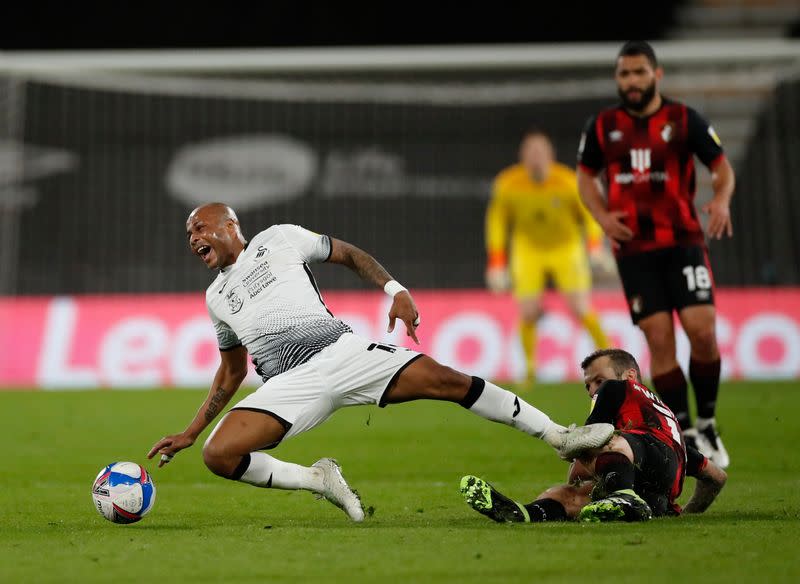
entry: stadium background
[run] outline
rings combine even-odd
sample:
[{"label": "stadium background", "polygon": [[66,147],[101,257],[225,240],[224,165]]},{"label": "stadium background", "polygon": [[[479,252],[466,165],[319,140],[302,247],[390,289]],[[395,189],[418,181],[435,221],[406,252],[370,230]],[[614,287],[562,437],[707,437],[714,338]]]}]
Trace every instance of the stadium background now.
[{"label": "stadium background", "polygon": [[[518,582],[711,583],[800,581],[800,565],[786,545],[800,536],[800,470],[794,445],[800,442],[800,338],[797,223],[798,57],[800,22],[797,0],[686,0],[679,2],[427,3],[261,2],[58,3],[32,0],[4,4],[0,48],[0,389],[69,389],[75,391],[0,391],[4,448],[0,497],[0,582],[107,583],[124,575],[148,582],[459,582]],[[720,499],[704,514],[632,524],[496,525],[465,506],[457,485],[467,472],[483,476],[504,492],[522,501],[563,480],[567,465],[536,440],[438,401],[344,409],[313,431],[281,444],[277,457],[306,465],[323,456],[336,456],[371,516],[355,526],[337,508],[302,491],[260,490],[209,475],[198,443],[164,468],[144,455],[157,438],[182,429],[205,396],[218,357],[202,299],[210,275],[184,248],[183,223],[195,197],[239,196],[243,223],[249,234],[276,220],[298,221],[349,239],[373,252],[413,291],[423,312],[422,347],[446,362],[495,378],[562,423],[583,421],[589,404],[574,374],[588,342],[553,297],[540,327],[541,372],[548,382],[529,387],[508,382],[521,372],[512,301],[483,292],[482,218],[488,180],[514,157],[519,130],[535,122],[554,132],[561,160],[573,162],[582,118],[614,98],[610,64],[620,43],[633,34],[653,40],[666,65],[667,92],[696,106],[713,120],[738,172],[734,240],[711,244],[719,288],[720,336],[725,376],[717,421],[733,461]],[[88,491],[99,469],[118,459],[141,462],[158,486],[154,511],[134,526],[112,525],[94,511]],[[383,339],[387,298],[367,290],[348,271],[320,265],[316,273],[333,310],[366,334]],[[599,278],[595,299],[613,338],[647,362],[640,333],[630,325],[615,278]],[[701,198],[709,196],[707,174],[700,168]],[[688,478],[680,502],[685,505],[695,482]]]},{"label": "stadium background", "polygon": [[[204,385],[215,367],[213,335],[204,313],[202,293],[211,276],[186,250],[182,226],[188,210],[203,202],[220,199],[238,209],[245,232],[252,234],[274,222],[293,222],[352,242],[371,252],[417,295],[424,321],[422,348],[441,360],[482,375],[511,381],[522,374],[511,300],[483,293],[483,215],[493,174],[514,160],[521,130],[535,123],[552,133],[560,160],[573,164],[581,126],[588,115],[615,100],[610,64],[631,23],[617,17],[634,5],[622,3],[614,14],[574,2],[584,16],[561,28],[544,24],[563,21],[563,8],[537,8],[536,18],[518,19],[476,13],[448,36],[431,18],[401,37],[403,17],[390,28],[381,12],[361,14],[360,35],[343,25],[353,14],[346,8],[333,15],[316,5],[303,37],[291,35],[285,25],[300,7],[250,17],[263,25],[258,33],[243,13],[235,17],[238,26],[224,38],[206,14],[176,37],[160,26],[133,40],[119,24],[115,36],[80,27],[70,35],[8,36],[0,68],[0,386],[57,387]],[[661,3],[662,14],[640,17],[637,29],[653,40],[666,68],[665,93],[693,105],[711,119],[737,170],[733,240],[710,243],[720,301],[720,332],[727,377],[800,377],[800,240],[794,227],[800,220],[800,114],[800,40],[791,40],[797,9],[793,2],[736,2],[725,17],[717,2]],[[330,308],[362,333],[398,343],[404,338],[382,332],[386,300],[346,270],[321,265],[314,270]],[[539,340],[543,380],[575,379],[575,361],[591,346],[556,298],[549,298]],[[596,274],[596,301],[612,337],[646,361],[643,338],[629,323],[616,278]],[[336,49],[346,39],[348,45],[405,44],[405,49]],[[230,47],[233,38],[237,51],[180,52],[182,46]],[[173,46],[171,51],[115,53],[114,48]],[[707,171],[699,167],[700,202],[709,194]],[[688,358],[685,338],[680,342],[681,360]],[[107,49],[88,53],[63,49]],[[40,54],[30,49],[62,49]]]}]

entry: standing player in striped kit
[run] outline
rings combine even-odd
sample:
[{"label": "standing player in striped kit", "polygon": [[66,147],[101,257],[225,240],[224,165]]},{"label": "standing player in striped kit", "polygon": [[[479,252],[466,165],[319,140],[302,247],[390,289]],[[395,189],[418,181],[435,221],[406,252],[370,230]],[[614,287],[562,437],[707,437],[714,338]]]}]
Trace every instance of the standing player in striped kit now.
[{"label": "standing player in striped kit", "polygon": [[[734,174],[713,128],[694,109],[661,96],[657,86],[663,75],[651,45],[642,41],[630,41],[621,48],[616,63],[615,76],[621,103],[590,118],[581,137],[578,156],[578,185],[584,203],[614,244],[619,271],[633,321],[644,332],[651,354],[652,384],[676,416],[687,440],[724,469],[730,461],[716,428],[715,412],[720,376],[720,355],[716,338],[713,281],[704,235],[694,204],[696,183],[694,155],[711,170],[714,197],[701,209],[709,215],[707,233],[710,238],[732,237],[729,207],[734,188]],[[675,311],[691,343],[691,357],[688,374],[694,388],[698,420],[693,428],[689,414],[686,378],[677,361],[673,313]],[[598,178],[605,179],[606,198]]]}]

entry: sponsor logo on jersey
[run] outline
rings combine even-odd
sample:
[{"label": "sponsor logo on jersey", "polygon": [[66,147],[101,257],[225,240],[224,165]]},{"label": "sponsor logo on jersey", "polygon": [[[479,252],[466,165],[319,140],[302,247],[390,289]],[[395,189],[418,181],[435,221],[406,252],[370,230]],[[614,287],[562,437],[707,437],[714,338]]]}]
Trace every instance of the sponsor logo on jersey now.
[{"label": "sponsor logo on jersey", "polygon": [[620,130],[614,130],[608,133],[608,135],[611,142],[618,142],[622,140],[623,136],[623,132]]},{"label": "sponsor logo on jersey", "polygon": [[238,295],[236,291],[238,286],[232,289],[227,293],[225,297],[231,314],[235,314],[239,312],[243,305],[243,299]]},{"label": "sponsor logo on jersey", "polygon": [[649,182],[661,183],[669,181],[669,173],[662,171],[658,171],[654,172],[634,173],[619,173],[614,175],[614,182],[618,184],[639,184]]},{"label": "sponsor logo on jersey", "polygon": [[629,302],[631,310],[634,314],[638,314],[642,312],[643,308],[643,299],[639,294],[630,298]]},{"label": "sponsor logo on jersey", "polygon": [[252,270],[242,279],[242,283],[245,287],[251,299],[259,294],[271,284],[276,281],[276,277],[271,270],[270,265],[268,261],[262,261],[259,265]]}]

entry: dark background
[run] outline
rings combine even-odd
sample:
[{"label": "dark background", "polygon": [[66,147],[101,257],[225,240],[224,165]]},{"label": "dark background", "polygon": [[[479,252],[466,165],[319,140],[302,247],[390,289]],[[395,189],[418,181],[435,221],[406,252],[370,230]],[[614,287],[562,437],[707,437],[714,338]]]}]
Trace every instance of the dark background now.
[{"label": "dark background", "polygon": [[135,48],[350,46],[484,43],[521,43],[624,40],[633,37],[659,39],[674,22],[679,1],[649,2],[623,0],[612,2],[564,0],[556,2],[395,2],[218,2],[212,3],[192,2],[46,2],[35,0],[3,7],[4,25],[0,40],[0,50]]},{"label": "dark background", "polygon": [[[491,176],[514,158],[519,129],[531,119],[546,121],[563,161],[573,162],[577,129],[589,114],[608,104],[605,99],[571,100],[506,108],[385,106],[372,104],[311,106],[260,100],[243,109],[224,99],[145,97],[29,81],[25,88],[25,116],[20,138],[28,143],[78,154],[79,168],[36,181],[36,204],[14,212],[13,221],[20,233],[15,282],[6,286],[6,292],[29,294],[195,290],[208,276],[188,255],[179,229],[189,209],[167,197],[162,177],[174,150],[186,143],[231,134],[282,131],[296,135],[323,153],[333,144],[359,146],[374,144],[403,155],[415,173]],[[616,41],[635,38],[666,39],[682,2],[583,2],[567,0],[555,3],[458,2],[401,3],[245,2],[210,5],[199,3],[58,3],[32,1],[2,9],[1,51],[162,48],[293,47]],[[273,222],[297,222],[360,244],[392,266],[402,267],[403,281],[416,287],[481,287],[484,260],[482,226],[486,200],[477,197],[378,200],[354,193],[336,201],[319,200],[311,191],[297,201],[242,214],[243,224],[251,233]],[[800,80],[784,82],[757,116],[756,129],[737,174],[737,195],[732,210],[738,233],[732,241],[710,243],[717,281],[721,285],[792,285],[800,283],[800,238],[795,228],[800,219],[800,175],[796,162],[800,157]],[[359,285],[351,278],[322,269],[321,281],[326,287],[347,288]],[[535,80],[536,72],[520,72],[520,79]],[[425,137],[410,134],[410,128],[425,128]],[[566,71],[549,71],[547,76],[567,75]],[[296,124],[283,128],[285,119]]]}]

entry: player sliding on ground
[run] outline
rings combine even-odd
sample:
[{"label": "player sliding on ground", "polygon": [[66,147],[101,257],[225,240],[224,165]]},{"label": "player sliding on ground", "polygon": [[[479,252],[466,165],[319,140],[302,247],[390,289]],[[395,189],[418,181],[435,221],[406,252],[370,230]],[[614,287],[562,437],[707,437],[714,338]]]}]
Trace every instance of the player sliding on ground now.
[{"label": "player sliding on ground", "polygon": [[325,261],[346,266],[394,298],[388,314],[390,332],[399,318],[416,343],[420,317],[411,295],[371,256],[351,244],[292,225],[274,225],[246,241],[234,211],[222,204],[212,203],[193,210],[185,224],[189,248],[210,268],[220,272],[206,291],[206,302],[218,339],[222,359],[209,393],[193,420],[183,432],[161,438],[149,451],[148,458],[161,454],[160,467],[193,443],[230,400],[246,376],[248,352],[265,384],[235,405],[219,422],[202,447],[206,467],[217,475],[261,487],[313,491],[344,510],[352,521],[362,521],[365,513],[359,497],[346,483],[337,462],[326,457],[307,467],[285,462],[261,452],[324,422],[337,409],[348,406],[375,404],[382,406],[419,399],[450,400],[486,419],[506,424],[549,443],[564,458],[572,458],[585,449],[601,447],[610,440],[615,428],[607,423],[565,428],[514,394],[480,378],[455,371],[416,351],[370,341],[353,334],[349,326],[334,317],[324,304],[308,264]]},{"label": "player sliding on ground", "polygon": [[[582,362],[585,384],[594,406],[586,424],[613,423],[619,431],[604,447],[583,452],[570,468],[569,484],[556,486],[539,495],[532,503],[525,505],[508,498],[483,479],[469,475],[462,478],[461,491],[471,508],[499,522],[537,522],[576,519],[584,521],[643,521],[655,516],[679,515],[683,511],[696,514],[705,511],[721,490],[727,479],[725,471],[692,447],[685,444],[674,415],[657,396],[642,384],[639,367],[632,355],[620,349],[607,349],[594,352]],[[686,474],[698,480],[694,492],[684,510],[677,504]]]}]

